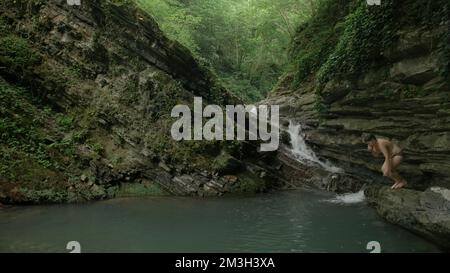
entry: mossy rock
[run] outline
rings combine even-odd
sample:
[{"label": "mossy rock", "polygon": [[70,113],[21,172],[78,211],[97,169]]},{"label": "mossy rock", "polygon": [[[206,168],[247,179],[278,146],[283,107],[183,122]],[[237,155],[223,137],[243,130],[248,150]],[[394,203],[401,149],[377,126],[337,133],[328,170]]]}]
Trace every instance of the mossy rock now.
[{"label": "mossy rock", "polygon": [[221,154],[214,159],[212,167],[214,172],[215,171],[221,174],[233,174],[238,172],[242,170],[243,166],[243,163],[226,152],[222,152]]},{"label": "mossy rock", "polygon": [[116,194],[116,197],[132,197],[153,196],[165,196],[169,194],[163,190],[160,186],[154,183],[148,182],[144,182],[142,183],[122,183],[119,188],[119,189]]},{"label": "mossy rock", "polygon": [[265,180],[250,173],[246,172],[245,172],[238,175],[238,180],[233,187],[231,191],[232,193],[239,194],[252,194],[259,193],[267,191],[269,185],[268,184]]},{"label": "mossy rock", "polygon": [[52,203],[64,203],[67,199],[67,191],[61,191],[53,189],[47,189],[37,190],[25,188],[19,188],[14,190],[14,194],[11,195],[16,199],[14,200],[10,200],[14,203],[22,203],[26,204],[29,203],[33,204]]}]

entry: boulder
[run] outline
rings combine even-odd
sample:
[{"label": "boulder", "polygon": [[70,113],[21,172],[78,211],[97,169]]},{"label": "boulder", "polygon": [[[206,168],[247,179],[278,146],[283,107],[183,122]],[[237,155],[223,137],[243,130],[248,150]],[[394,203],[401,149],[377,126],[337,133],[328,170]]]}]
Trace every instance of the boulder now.
[{"label": "boulder", "polygon": [[389,187],[376,185],[368,187],[365,191],[369,203],[374,206],[379,214],[388,221],[403,227],[413,232],[426,238],[440,246],[445,250],[450,250],[450,190],[442,187],[432,187],[423,192],[414,190],[407,189],[393,190]]},{"label": "boulder", "polygon": [[413,59],[408,59],[395,63],[392,67],[390,71],[391,77],[400,81],[404,83],[417,84],[424,84],[436,77],[439,76],[438,65],[438,59],[435,57],[426,56]]}]

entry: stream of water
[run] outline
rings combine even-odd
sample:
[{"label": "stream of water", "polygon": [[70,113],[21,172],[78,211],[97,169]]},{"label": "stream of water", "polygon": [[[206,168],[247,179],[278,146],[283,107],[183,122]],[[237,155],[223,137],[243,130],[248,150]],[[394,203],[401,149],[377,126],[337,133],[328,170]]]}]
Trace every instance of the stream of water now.
[{"label": "stream of water", "polygon": [[343,170],[339,168],[326,161],[319,159],[312,149],[307,146],[302,130],[302,124],[297,124],[292,121],[289,122],[288,132],[290,136],[292,149],[290,151],[293,155],[300,163],[310,165],[317,165],[326,170],[332,173],[339,173]]}]

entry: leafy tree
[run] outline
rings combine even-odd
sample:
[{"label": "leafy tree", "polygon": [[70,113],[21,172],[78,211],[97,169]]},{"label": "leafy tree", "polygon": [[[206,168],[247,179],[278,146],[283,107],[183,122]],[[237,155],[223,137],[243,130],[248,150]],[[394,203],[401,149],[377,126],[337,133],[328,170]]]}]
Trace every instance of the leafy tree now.
[{"label": "leafy tree", "polygon": [[207,61],[222,80],[225,86],[237,95],[248,101],[256,101],[264,97],[272,88],[286,68],[289,62],[286,54],[289,43],[295,34],[296,26],[308,18],[315,11],[320,0],[222,0],[218,1],[202,0],[136,0],[140,6],[152,15],[159,23],[162,29],[172,38],[177,40],[191,50],[197,58]]}]

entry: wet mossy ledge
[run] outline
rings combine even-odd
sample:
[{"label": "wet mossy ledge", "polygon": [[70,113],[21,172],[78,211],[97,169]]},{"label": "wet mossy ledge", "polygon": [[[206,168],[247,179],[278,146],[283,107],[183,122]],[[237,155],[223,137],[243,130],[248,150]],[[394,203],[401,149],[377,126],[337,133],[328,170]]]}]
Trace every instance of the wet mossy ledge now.
[{"label": "wet mossy ledge", "polygon": [[202,96],[205,102],[222,105],[240,102],[216,82],[214,75],[204,66],[194,59],[188,50],[176,42],[166,38],[152,18],[129,1],[86,1],[80,6],[70,6],[64,1],[4,0],[0,5],[0,27],[2,34],[0,42],[0,204],[27,204],[77,202],[125,196],[160,195],[216,196],[227,194],[245,194],[267,191],[281,185],[272,162],[274,154],[259,154],[255,143],[207,141],[193,141],[177,142],[171,139],[170,130],[173,120],[170,116],[171,109],[178,104],[192,105],[193,96]]}]

